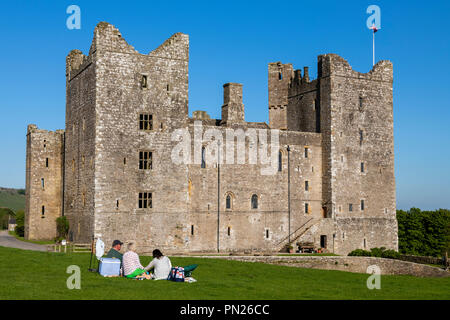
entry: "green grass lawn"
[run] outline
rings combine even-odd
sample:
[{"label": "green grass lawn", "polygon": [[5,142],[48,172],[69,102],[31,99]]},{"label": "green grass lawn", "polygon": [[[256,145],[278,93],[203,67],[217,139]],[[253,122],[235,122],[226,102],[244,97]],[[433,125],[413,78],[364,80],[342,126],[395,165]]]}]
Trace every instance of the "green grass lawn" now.
[{"label": "green grass lawn", "polygon": [[[139,281],[122,278],[104,278],[88,271],[90,254],[72,254],[37,252],[0,247],[0,300],[7,299],[230,299],[234,300],[257,299],[450,299],[450,278],[418,278],[410,276],[381,276],[381,290],[369,290],[366,286],[367,275],[333,271],[328,271],[269,265],[258,263],[248,263],[207,258],[171,258],[173,265],[200,264],[193,276],[199,281],[195,283],[178,283],[167,281]],[[65,269],[70,265],[78,265],[81,269],[81,290],[67,290],[66,281],[69,276]],[[144,266],[150,261],[150,257],[141,257],[141,261]]]}]

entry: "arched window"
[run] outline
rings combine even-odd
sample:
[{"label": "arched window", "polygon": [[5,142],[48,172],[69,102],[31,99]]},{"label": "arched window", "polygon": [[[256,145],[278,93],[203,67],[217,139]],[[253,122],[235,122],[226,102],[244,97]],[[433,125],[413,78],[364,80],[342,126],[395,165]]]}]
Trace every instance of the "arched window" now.
[{"label": "arched window", "polygon": [[226,209],[231,209],[231,196],[229,193],[226,197]]},{"label": "arched window", "polygon": [[255,194],[253,194],[251,198],[251,208],[253,209],[257,209],[258,207],[258,196]]},{"label": "arched window", "polygon": [[279,151],[278,158],[278,171],[281,172],[282,170],[282,153],[283,152]]},{"label": "arched window", "polygon": [[201,164],[201,168],[206,168],[205,155],[205,147],[202,147],[202,153]]}]

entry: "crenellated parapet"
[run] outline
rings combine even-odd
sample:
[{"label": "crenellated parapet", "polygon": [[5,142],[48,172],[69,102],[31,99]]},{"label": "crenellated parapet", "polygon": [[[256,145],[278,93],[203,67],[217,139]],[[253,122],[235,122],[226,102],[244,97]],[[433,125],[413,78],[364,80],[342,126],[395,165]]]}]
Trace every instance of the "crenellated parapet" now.
[{"label": "crenellated parapet", "polygon": [[189,59],[189,35],[181,33],[176,33],[164,42],[157,48],[149,53],[150,56],[162,57],[163,58],[178,59],[188,61]]},{"label": "crenellated parapet", "polygon": [[351,77],[351,78],[389,82],[393,82],[393,66],[391,61],[385,60],[379,61],[368,73],[362,73],[354,70],[346,60],[337,54],[325,54],[318,57],[318,77],[321,78],[332,76]]}]

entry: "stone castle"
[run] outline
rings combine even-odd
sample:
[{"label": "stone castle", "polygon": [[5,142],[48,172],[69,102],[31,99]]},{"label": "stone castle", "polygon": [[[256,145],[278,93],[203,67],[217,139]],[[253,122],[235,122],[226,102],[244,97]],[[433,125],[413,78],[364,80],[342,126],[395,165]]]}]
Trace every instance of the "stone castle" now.
[{"label": "stone castle", "polygon": [[[140,252],[159,248],[166,252],[185,252],[278,251],[296,242],[311,242],[329,252],[344,254],[358,248],[384,247],[398,250],[394,166],[393,127],[393,67],[389,61],[379,61],[369,73],[360,73],[353,70],[346,60],[335,54],[319,55],[317,79],[310,80],[307,67],[295,71],[292,64],[270,63],[268,67],[269,123],[245,121],[242,84],[225,83],[222,119],[212,119],[203,111],[195,111],[190,119],[188,112],[188,80],[189,36],[178,32],[148,54],[141,54],[131,47],[114,26],[101,21],[96,27],[88,56],[77,50],[70,51],[66,59],[66,129],[50,132],[29,124],[27,137],[25,239],[48,239],[56,236],[56,218],[64,214],[70,222],[69,241],[89,243],[93,237],[100,237],[108,244],[115,239],[137,241]],[[276,174],[261,175],[261,165],[245,163],[229,164],[205,163],[204,154],[213,141],[201,141],[201,162],[176,164],[170,156],[178,143],[171,138],[175,130],[182,128],[193,134],[198,120],[204,129],[212,128],[225,135],[228,129],[260,131],[270,129],[280,132]],[[245,139],[245,147],[251,147],[252,141]]]}]

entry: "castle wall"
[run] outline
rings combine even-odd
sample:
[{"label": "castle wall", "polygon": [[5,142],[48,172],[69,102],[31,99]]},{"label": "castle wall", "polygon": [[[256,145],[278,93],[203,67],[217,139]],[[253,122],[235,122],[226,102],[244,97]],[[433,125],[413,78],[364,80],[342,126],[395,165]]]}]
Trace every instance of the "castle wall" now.
[{"label": "castle wall", "polygon": [[[279,251],[287,242],[289,233],[288,192],[288,161],[287,146],[290,146],[290,177],[291,211],[290,219],[292,239],[299,233],[292,233],[309,220],[318,221],[322,220],[321,160],[321,135],[314,133],[286,132],[280,131],[280,149],[282,153],[282,171],[278,171],[278,156],[275,164],[276,170],[274,174],[266,175],[261,174],[261,170],[267,165],[257,164],[249,164],[249,140],[246,140],[246,153],[245,164],[237,164],[237,155],[235,155],[235,164],[223,163],[220,167],[220,190],[218,191],[218,169],[215,163],[202,168],[200,164],[189,165],[189,178],[191,182],[189,193],[189,225],[194,227],[194,235],[189,227],[185,246],[191,251],[213,251],[217,249],[218,201],[218,192],[220,204],[219,246],[221,251],[258,250]],[[251,209],[251,199],[253,194],[258,195],[258,209]],[[225,140],[227,127],[215,127]],[[226,196],[231,194],[231,209],[226,208]],[[244,132],[252,128],[251,123],[240,127]],[[308,157],[305,158],[304,146],[308,146]],[[309,205],[308,213],[305,213],[305,202]],[[305,191],[305,181],[308,181],[308,191]],[[225,158],[226,148],[221,153]],[[267,229],[269,237],[265,236]],[[204,144],[208,149],[208,143]]]},{"label": "castle wall", "polygon": [[51,239],[55,238],[57,234],[56,225],[56,218],[61,216],[62,206],[62,167],[64,134],[64,130],[58,130],[54,132],[39,129],[34,125],[29,125],[27,133],[26,168],[26,195],[25,218],[25,239],[30,240],[38,240]]},{"label": "castle wall", "polygon": [[95,183],[94,179],[95,167],[95,142],[97,122],[96,105],[96,53],[92,53],[89,57],[84,56],[81,51],[73,50],[68,55],[66,61],[66,129],[65,146],[64,215],[68,218],[70,227],[69,240],[86,243],[92,239],[95,201]]}]

